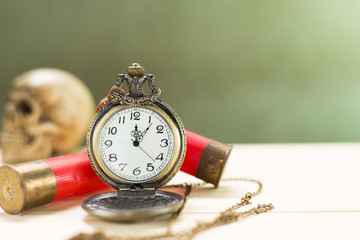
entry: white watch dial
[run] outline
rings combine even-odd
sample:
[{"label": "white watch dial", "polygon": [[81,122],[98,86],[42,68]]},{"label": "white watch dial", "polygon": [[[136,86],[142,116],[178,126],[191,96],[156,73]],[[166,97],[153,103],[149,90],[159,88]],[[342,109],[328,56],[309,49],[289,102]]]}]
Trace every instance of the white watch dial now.
[{"label": "white watch dial", "polygon": [[101,159],[108,170],[121,179],[132,183],[141,182],[153,179],[158,175],[165,170],[171,159],[174,151],[174,135],[169,125],[161,115],[151,109],[144,107],[138,107],[136,108],[125,108],[111,115],[102,127],[100,131],[98,145]]}]

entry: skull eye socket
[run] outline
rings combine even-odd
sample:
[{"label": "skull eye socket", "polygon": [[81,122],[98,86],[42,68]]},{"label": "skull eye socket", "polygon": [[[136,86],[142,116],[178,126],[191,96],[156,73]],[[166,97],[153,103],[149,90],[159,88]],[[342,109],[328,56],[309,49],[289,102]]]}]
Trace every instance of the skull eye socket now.
[{"label": "skull eye socket", "polygon": [[27,102],[23,101],[21,101],[20,103],[19,101],[18,108],[19,110],[25,114],[23,115],[28,115],[32,113],[32,108]]}]

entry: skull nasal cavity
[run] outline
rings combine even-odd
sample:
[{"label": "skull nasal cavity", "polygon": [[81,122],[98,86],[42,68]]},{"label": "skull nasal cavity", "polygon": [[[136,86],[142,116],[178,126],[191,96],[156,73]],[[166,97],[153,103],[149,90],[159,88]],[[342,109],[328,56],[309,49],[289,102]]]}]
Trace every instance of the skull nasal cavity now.
[{"label": "skull nasal cavity", "polygon": [[23,102],[19,102],[18,106],[19,110],[25,114],[26,115],[30,114],[32,113],[32,109],[30,105],[26,102],[22,101]]}]

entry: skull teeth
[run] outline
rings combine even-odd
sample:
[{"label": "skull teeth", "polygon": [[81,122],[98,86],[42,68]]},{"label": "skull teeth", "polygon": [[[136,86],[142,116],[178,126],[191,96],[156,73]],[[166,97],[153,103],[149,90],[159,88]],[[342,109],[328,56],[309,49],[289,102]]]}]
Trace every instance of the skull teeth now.
[{"label": "skull teeth", "polygon": [[2,143],[2,147],[4,148],[16,150],[21,150],[22,147],[30,143],[32,138],[30,135],[26,134],[24,130],[19,129],[15,129],[13,130],[5,131],[3,132],[1,137]]}]

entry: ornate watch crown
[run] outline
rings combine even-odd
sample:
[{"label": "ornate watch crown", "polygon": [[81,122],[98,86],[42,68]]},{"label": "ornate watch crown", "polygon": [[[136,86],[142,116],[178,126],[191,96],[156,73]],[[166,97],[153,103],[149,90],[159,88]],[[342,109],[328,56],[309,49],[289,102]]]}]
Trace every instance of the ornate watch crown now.
[{"label": "ornate watch crown", "polygon": [[[160,95],[161,91],[154,83],[154,75],[150,74],[144,74],[144,68],[140,64],[136,63],[132,63],[127,69],[127,74],[118,74],[118,81],[111,89],[108,94],[107,98],[98,105],[97,110],[99,111],[108,103],[115,104],[128,105],[134,107],[142,105],[149,105],[154,103]],[[146,82],[147,83],[152,93],[148,94],[143,93],[143,88]],[[122,89],[124,82],[127,84],[129,91],[126,95],[125,91]]]},{"label": "ornate watch crown", "polygon": [[145,69],[137,63],[132,63],[127,69],[127,73],[131,76],[136,77],[140,76],[144,74],[144,71]]}]

